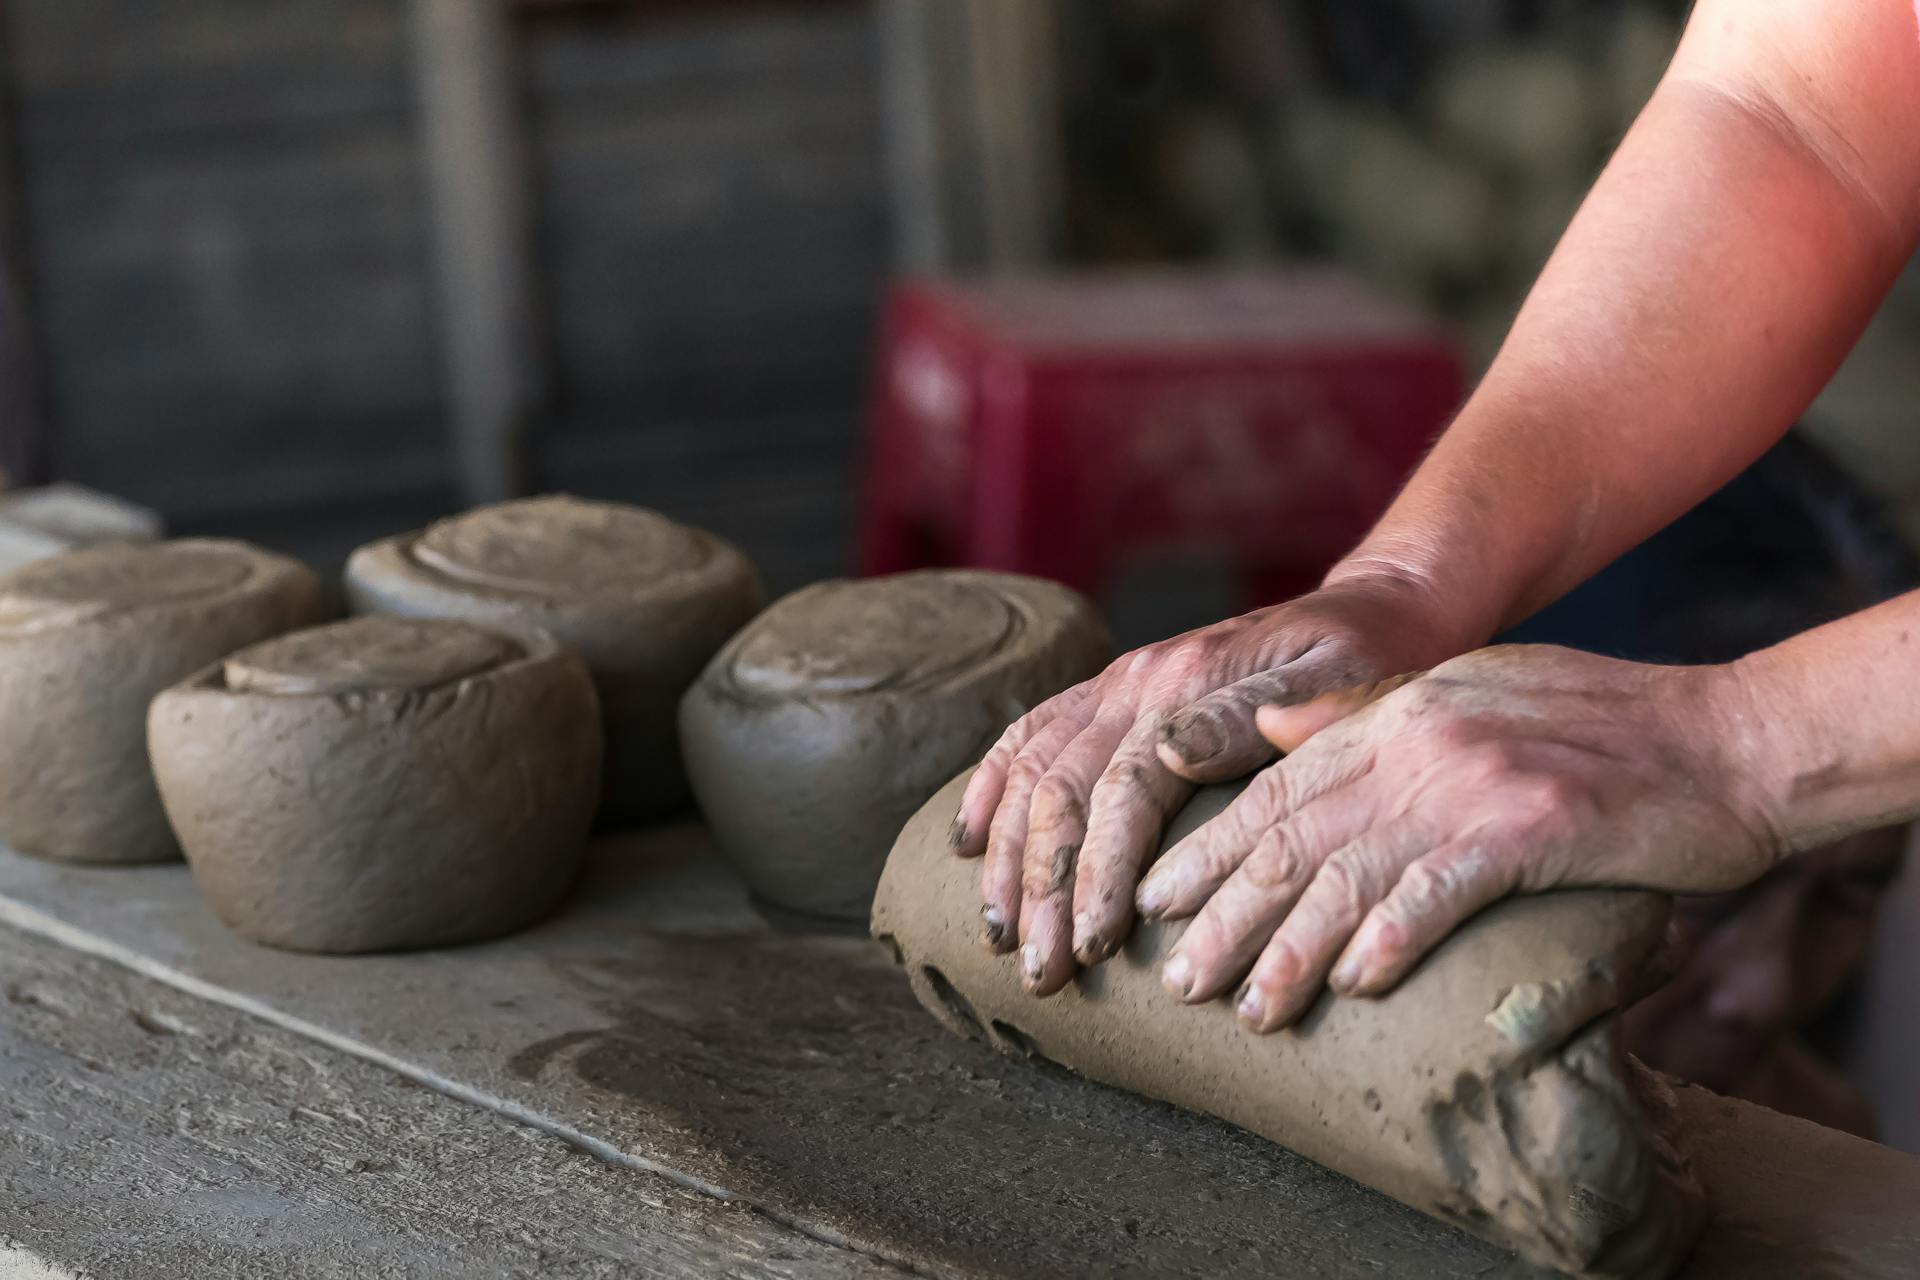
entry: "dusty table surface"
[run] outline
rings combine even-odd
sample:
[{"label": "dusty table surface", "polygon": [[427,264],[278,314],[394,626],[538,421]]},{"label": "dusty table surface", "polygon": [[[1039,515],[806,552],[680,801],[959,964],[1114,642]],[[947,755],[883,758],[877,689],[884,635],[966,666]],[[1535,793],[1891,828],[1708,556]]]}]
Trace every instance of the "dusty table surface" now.
[{"label": "dusty table surface", "polygon": [[[478,1182],[435,1189],[480,1216],[530,1209],[561,1251],[574,1243],[559,1205],[573,1190],[517,1191],[521,1171],[451,1141],[456,1129],[554,1145],[658,1208],[661,1219],[612,1218],[604,1229],[654,1251],[653,1272],[783,1274],[747,1250],[791,1240],[790,1273],[1052,1276],[1477,1277],[1529,1274],[1506,1255],[1242,1131],[952,1038],[916,1005],[886,954],[869,940],[782,935],[758,921],[702,830],[686,824],[601,843],[586,882],[552,922],[496,944],[394,956],[321,959],[266,951],[229,935],[204,911],[183,866],[95,869],[39,863],[0,851],[0,923],[118,965],[207,1007],[205,1013],[321,1060],[362,1112],[399,1091],[420,1109],[390,1113],[404,1137],[373,1134]],[[1885,1149],[1686,1089],[1681,1100],[1713,1136],[1701,1163],[1717,1213],[1694,1276],[1920,1273],[1920,1164]],[[220,1239],[284,1229],[286,1218],[345,1202],[323,1181],[291,1180],[254,1214],[243,1183]],[[412,1274],[379,1230],[331,1233],[361,1246],[304,1275]],[[703,1212],[741,1226],[709,1257],[671,1254],[675,1230],[698,1240],[718,1230]],[[68,1193],[111,1212],[117,1198],[110,1159]],[[0,1179],[30,1188],[41,1174],[29,1148],[0,1154]],[[219,1089],[272,1096],[267,1081],[236,1078]],[[592,1252],[550,1274],[596,1274]],[[278,1087],[338,1096],[295,1073]],[[258,1135],[273,1150],[300,1135],[291,1127]],[[0,1235],[21,1236],[11,1204],[0,1208]],[[137,1068],[96,1053],[114,1077]],[[43,1090],[64,1074],[46,1065]],[[477,1230],[470,1248],[491,1257]]]},{"label": "dusty table surface", "polygon": [[901,1276],[902,1270],[775,1224],[749,1206],[696,1193],[662,1177],[609,1164],[540,1131],[419,1087],[385,1069],[108,963],[11,930],[0,932],[0,1089],[8,1120],[0,1130],[0,1275],[148,1277],[604,1277],[678,1274],[745,1275],[793,1278]]}]

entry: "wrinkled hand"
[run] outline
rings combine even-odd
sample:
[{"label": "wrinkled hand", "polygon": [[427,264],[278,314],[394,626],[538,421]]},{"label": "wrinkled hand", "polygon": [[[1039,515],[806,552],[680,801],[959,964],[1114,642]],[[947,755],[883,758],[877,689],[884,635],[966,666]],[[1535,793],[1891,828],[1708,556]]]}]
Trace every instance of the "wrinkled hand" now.
[{"label": "wrinkled hand", "polygon": [[1274,757],[1274,748],[1258,733],[1253,716],[1260,705],[1293,703],[1418,664],[1424,659],[1412,641],[1432,629],[1407,625],[1403,585],[1366,582],[1334,587],[1135,651],[1117,660],[1104,673],[1045,702],[1011,726],[988,753],[970,781],[951,831],[951,844],[961,856],[982,856],[983,942],[1000,953],[1022,945],[1024,986],[1037,995],[1058,992],[1081,964],[1097,964],[1115,953],[1131,928],[1135,883],[1165,824],[1198,783],[1241,776]]},{"label": "wrinkled hand", "polygon": [[1235,1006],[1243,1023],[1265,1033],[1297,1020],[1327,984],[1340,994],[1380,995],[1468,917],[1503,895],[1577,885],[1641,886],[1685,893],[1730,889],[1757,879],[1784,854],[1781,824],[1742,753],[1754,713],[1731,667],[1650,667],[1548,646],[1503,646],[1458,657],[1417,678],[1329,696],[1307,706],[1261,709],[1256,724],[1273,745],[1292,754],[1257,777],[1226,811],[1169,850],[1139,888],[1145,915],[1194,919],[1162,971],[1167,987],[1189,1003],[1211,999],[1246,977]]}]

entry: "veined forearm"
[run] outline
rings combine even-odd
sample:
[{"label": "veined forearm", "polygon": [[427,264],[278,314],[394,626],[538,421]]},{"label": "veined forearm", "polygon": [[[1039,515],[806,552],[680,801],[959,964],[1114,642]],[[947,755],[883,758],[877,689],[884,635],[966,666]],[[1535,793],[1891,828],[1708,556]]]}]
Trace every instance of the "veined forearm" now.
[{"label": "veined forearm", "polygon": [[1920,592],[1914,592],[1790,639],[1724,668],[1735,711],[1730,745],[1748,778],[1761,790],[1783,846],[1792,851],[1816,847],[1854,832],[1874,829],[1920,816]]},{"label": "veined forearm", "polygon": [[1915,223],[1844,170],[1765,99],[1709,78],[1683,48],[1674,68],[1612,160],[1537,283],[1488,375],[1377,528],[1330,580],[1395,570],[1422,583],[1444,615],[1439,628],[1459,650],[1474,646],[1558,597],[1726,482],[1782,435],[1831,376],[1914,247]]}]

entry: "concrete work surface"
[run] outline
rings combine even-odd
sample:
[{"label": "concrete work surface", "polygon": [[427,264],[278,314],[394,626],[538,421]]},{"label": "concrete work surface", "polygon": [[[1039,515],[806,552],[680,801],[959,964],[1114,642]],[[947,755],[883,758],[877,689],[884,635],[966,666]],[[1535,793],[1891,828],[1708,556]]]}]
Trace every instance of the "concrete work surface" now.
[{"label": "concrete work surface", "polygon": [[[0,1233],[59,1274],[357,1276],[642,1274],[1033,1276],[1489,1277],[1531,1275],[1498,1251],[1246,1133],[951,1037],[919,1008],[883,950],[864,939],[792,937],[760,925],[703,831],[689,824],[602,843],[582,890],[547,926],[494,944],[397,956],[318,958],[264,951],[227,934],[202,907],[184,866],[96,869],[34,862],[0,851],[0,921],[17,932],[0,956],[0,1081],[13,1114],[0,1154]],[[1680,1093],[1716,1218],[1687,1274],[1697,1277],[1920,1275],[1920,1163],[1873,1145],[1686,1088]]]}]

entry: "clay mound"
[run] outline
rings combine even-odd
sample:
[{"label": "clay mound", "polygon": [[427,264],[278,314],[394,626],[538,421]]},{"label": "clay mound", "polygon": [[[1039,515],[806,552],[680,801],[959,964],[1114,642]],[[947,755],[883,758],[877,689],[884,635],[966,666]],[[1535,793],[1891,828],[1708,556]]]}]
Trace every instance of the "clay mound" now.
[{"label": "clay mound", "polygon": [[981,754],[1008,723],[1045,698],[1097,673],[1112,655],[1112,639],[1087,600],[1059,584],[1022,576],[969,570],[940,570],[817,584],[777,601],[718,654],[682,703],[680,723],[688,767],[702,811],[759,902],[784,917],[859,927],[865,922],[885,855],[901,825],[953,772]]},{"label": "clay mound", "polygon": [[19,851],[58,860],[93,863],[134,863],[178,857],[146,758],[145,719],[149,701],[162,689],[240,647],[323,618],[323,592],[317,576],[297,562],[230,540],[184,539],[172,541],[116,543],[53,555],[0,578],[0,839]]},{"label": "clay mound", "polygon": [[550,913],[570,887],[584,853],[601,775],[601,733],[593,685],[582,662],[543,634],[508,635],[453,621],[369,617],[294,633],[242,651],[154,699],[147,728],[161,796],[200,889],[222,922],[253,941],[299,951],[354,952],[431,946],[497,936]]},{"label": "clay mound", "polygon": [[642,822],[684,808],[689,796],[674,723],[678,701],[709,659],[765,602],[753,565],[736,548],[709,533],[626,504],[547,496],[488,506],[358,549],[345,569],[348,597],[355,613],[462,619],[500,630],[545,632],[586,660],[599,690],[607,732],[602,818],[611,823]]}]

